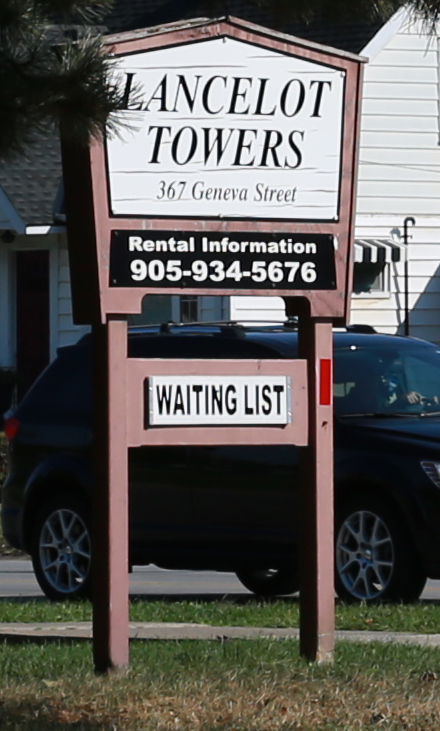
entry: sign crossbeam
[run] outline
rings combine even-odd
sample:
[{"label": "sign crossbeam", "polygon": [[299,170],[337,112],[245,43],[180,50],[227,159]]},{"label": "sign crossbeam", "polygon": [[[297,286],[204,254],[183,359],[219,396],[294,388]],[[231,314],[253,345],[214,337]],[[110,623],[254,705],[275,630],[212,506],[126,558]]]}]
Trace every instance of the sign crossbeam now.
[{"label": "sign crossbeam", "polygon": [[[152,445],[208,445],[253,444],[257,445],[286,444],[306,445],[308,437],[307,400],[307,362],[303,360],[265,360],[261,361],[241,360],[183,360],[127,359],[127,379],[132,385],[127,398],[127,425],[129,446]],[[162,421],[158,413],[159,423],[156,427],[149,420],[149,383],[150,379],[162,398]],[[205,407],[205,414],[201,414],[202,423],[186,426],[189,407],[196,407],[198,394],[199,410]],[[288,398],[289,407],[286,411],[286,424],[268,425],[269,420],[282,418],[282,402],[286,403]],[[244,413],[238,414],[240,394],[245,402],[242,407],[250,413],[244,415],[246,423],[239,423]],[[204,389],[208,386],[207,379],[214,379],[206,400]],[[284,391],[274,390],[282,387],[286,378],[290,379],[290,388],[286,382]],[[178,383],[181,387],[180,392],[170,387]],[[223,402],[220,401],[219,389],[223,386]],[[184,382],[185,378],[193,379],[193,383]],[[209,429],[200,428],[204,423],[209,425]],[[167,377],[173,378],[171,383],[164,381]],[[248,379],[244,386],[241,379]],[[213,425],[213,416],[218,423]],[[168,406],[164,401],[168,397]],[[144,399],[138,396],[143,393]],[[227,394],[228,387],[232,390]]]}]

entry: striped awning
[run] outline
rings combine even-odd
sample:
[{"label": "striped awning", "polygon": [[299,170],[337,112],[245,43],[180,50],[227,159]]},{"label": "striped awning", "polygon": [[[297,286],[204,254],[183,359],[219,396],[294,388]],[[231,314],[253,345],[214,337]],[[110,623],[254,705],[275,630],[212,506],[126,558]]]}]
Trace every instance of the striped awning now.
[{"label": "striped awning", "polygon": [[405,257],[405,245],[386,239],[367,239],[355,238],[355,255],[354,259],[355,263],[386,263],[404,261]]}]

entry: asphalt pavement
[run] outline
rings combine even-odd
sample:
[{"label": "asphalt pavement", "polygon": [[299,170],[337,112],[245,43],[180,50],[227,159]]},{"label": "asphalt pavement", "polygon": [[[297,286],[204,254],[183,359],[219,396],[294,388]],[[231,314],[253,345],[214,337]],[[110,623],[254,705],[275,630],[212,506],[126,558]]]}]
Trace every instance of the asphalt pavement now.
[{"label": "asphalt pavement", "polygon": [[[223,573],[208,571],[172,571],[158,568],[154,566],[135,567],[130,577],[130,595],[158,597],[171,595],[198,598],[231,595],[251,595],[249,591],[244,588],[233,573]],[[30,560],[19,558],[2,558],[0,562],[0,597],[19,598],[32,598],[44,596],[35,578]],[[440,600],[440,581],[433,581],[429,580],[422,596],[423,600]]]},{"label": "asphalt pavement", "polygon": [[[247,594],[251,593],[243,587],[234,574],[218,573],[219,572],[170,571],[151,566],[135,567],[130,577],[130,595],[167,596],[172,595],[189,597],[190,596],[217,595],[222,596],[227,595]],[[35,578],[30,560],[11,558],[0,559],[0,597],[19,598],[32,598],[44,596]]]},{"label": "asphalt pavement", "polygon": [[[169,571],[150,566],[135,568],[130,578],[130,594],[153,598],[170,597],[192,599],[211,598],[250,594],[240,583],[233,574],[210,572]],[[274,639],[299,638],[299,631],[295,628],[267,628],[214,626],[203,624],[177,623],[141,623],[131,622],[129,626],[130,639],[143,640],[205,640],[222,642],[235,639],[269,638]],[[0,638],[18,641],[33,641],[88,640],[92,638],[92,622],[57,622],[53,623],[0,623]],[[21,600],[44,597],[33,575],[31,561],[24,559],[6,558],[0,560],[0,597]],[[360,631],[336,631],[336,640],[363,642],[392,642],[422,646],[440,647],[440,634],[430,634]],[[429,581],[422,598],[428,600],[440,600],[440,581]]]}]

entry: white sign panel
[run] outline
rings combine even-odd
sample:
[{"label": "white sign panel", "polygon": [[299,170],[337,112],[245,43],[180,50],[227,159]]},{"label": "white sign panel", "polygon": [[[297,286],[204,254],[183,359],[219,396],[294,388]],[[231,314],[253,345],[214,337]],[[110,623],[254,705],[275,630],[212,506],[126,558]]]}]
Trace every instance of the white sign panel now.
[{"label": "white sign panel", "polygon": [[113,215],[135,217],[188,217],[334,221],[338,219],[345,71],[294,56],[225,37],[118,57],[116,74],[125,91],[125,109],[118,113],[126,124],[118,135],[107,140],[110,204]]},{"label": "white sign panel", "polygon": [[147,379],[147,404],[148,426],[164,426],[255,425],[286,425],[292,421],[290,377],[284,376],[155,376]]}]

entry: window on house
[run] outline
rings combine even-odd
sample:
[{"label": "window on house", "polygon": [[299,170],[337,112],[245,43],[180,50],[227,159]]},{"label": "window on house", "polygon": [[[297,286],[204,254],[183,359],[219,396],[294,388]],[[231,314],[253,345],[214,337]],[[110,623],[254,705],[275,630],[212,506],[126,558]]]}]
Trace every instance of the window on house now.
[{"label": "window on house", "polygon": [[180,299],[180,318],[181,322],[195,322],[199,320],[199,297],[195,296],[181,296]]},{"label": "window on house", "polygon": [[387,294],[389,291],[389,265],[382,262],[380,263],[355,263],[353,277],[353,293],[357,295],[373,294]]},{"label": "window on house", "polygon": [[229,311],[229,297],[202,296],[192,295],[183,296],[161,295],[146,295],[142,301],[142,313],[128,316],[128,325],[143,325],[164,323],[169,321],[184,322],[223,320],[227,319]]},{"label": "window on house", "polygon": [[143,298],[142,305],[142,313],[128,316],[128,325],[140,325],[157,324],[167,322],[173,319],[172,314],[172,297],[169,295],[148,295]]}]

